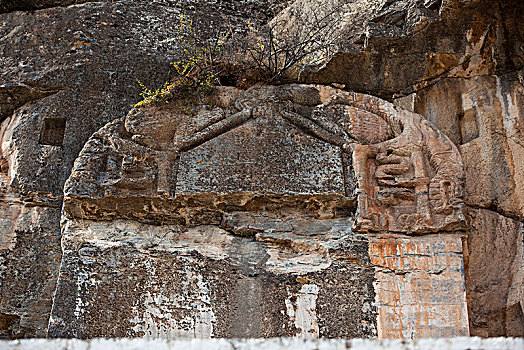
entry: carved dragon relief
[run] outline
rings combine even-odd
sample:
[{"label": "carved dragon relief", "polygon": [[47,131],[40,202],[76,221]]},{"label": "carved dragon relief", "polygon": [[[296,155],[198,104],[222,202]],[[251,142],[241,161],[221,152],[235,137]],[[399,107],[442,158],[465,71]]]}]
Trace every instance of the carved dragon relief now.
[{"label": "carved dragon relief", "polygon": [[[464,226],[465,220],[463,209],[463,165],[458,149],[450,140],[428,121],[419,115],[397,107],[392,104],[374,97],[357,93],[339,92],[331,95],[330,99],[317,108],[321,110],[331,110],[337,106],[344,106],[344,114],[338,113],[339,119],[343,114],[352,124],[344,129],[352,140],[341,139],[337,141],[344,151],[352,153],[353,165],[358,184],[357,189],[358,207],[355,231],[387,231],[411,233],[419,233],[458,229]],[[376,123],[379,119],[386,122],[391,130],[384,129],[381,123]],[[318,113],[322,116],[329,117],[329,113]],[[294,115],[295,120],[302,119]]]},{"label": "carved dragon relief", "polygon": [[108,124],[92,136],[77,159],[72,175],[66,184],[66,213],[68,196],[87,194],[93,198],[124,197],[131,194],[174,199],[177,167],[180,154],[260,116],[281,117],[312,136],[341,148],[352,160],[355,182],[347,186],[354,191],[348,195],[356,195],[358,206],[354,229],[361,232],[390,231],[408,233],[419,233],[459,229],[464,223],[462,192],[462,161],[456,146],[444,135],[421,116],[374,97],[321,86],[289,85],[285,86],[257,86],[245,91],[221,87],[218,94],[189,113],[184,107],[134,109],[126,117]]}]

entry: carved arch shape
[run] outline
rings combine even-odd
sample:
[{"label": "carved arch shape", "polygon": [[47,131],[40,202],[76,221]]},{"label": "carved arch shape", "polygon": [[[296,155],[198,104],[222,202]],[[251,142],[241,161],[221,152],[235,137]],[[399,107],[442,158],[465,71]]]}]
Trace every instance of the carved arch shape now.
[{"label": "carved arch shape", "polygon": [[[288,85],[283,86],[258,86],[243,92],[227,90],[220,91],[214,101],[198,106],[195,114],[184,112],[186,108],[134,110],[126,117],[108,124],[92,136],[77,159],[72,174],[65,187],[65,210],[70,215],[80,217],[118,217],[123,214],[115,197],[126,198],[144,209],[138,211],[139,216],[150,215],[139,212],[154,212],[153,217],[162,220],[171,216],[160,208],[168,202],[171,211],[183,208],[187,203],[174,200],[175,181],[171,175],[179,167],[180,155],[263,116],[270,118],[281,117],[307,134],[339,148],[347,164],[339,165],[352,167],[356,180],[355,186],[349,186],[355,193],[358,204],[355,230],[372,232],[381,231],[420,233],[459,229],[464,223],[462,192],[462,162],[456,146],[436,128],[422,117],[372,96],[344,91],[328,87],[307,85]],[[351,199],[342,200],[337,197],[335,205],[350,205]],[[351,196],[346,185],[345,194]]]}]

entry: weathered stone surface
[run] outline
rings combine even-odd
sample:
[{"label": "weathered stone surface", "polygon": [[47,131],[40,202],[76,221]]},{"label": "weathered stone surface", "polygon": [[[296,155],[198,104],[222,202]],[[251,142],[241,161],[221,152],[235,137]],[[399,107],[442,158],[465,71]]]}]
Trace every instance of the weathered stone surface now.
[{"label": "weathered stone surface", "polygon": [[65,6],[83,3],[88,2],[88,0],[3,0],[0,4],[0,13],[15,11],[20,11],[37,10],[52,7]]},{"label": "weathered stone surface", "polygon": [[[328,337],[376,337],[373,280],[373,269],[369,264],[366,239],[351,234],[349,220],[315,220],[291,217],[264,217],[255,236],[235,236],[217,226],[198,226],[189,230],[171,225],[155,226],[128,221],[99,222],[82,220],[68,221],[63,232],[64,256],[49,329],[49,337],[104,337],[144,336],[168,338],[249,337],[264,337],[295,335],[307,338]],[[308,233],[300,229],[308,227]]]},{"label": "weathered stone surface", "polygon": [[[514,287],[515,280],[519,280],[521,272],[516,272],[522,261],[522,242],[517,228],[523,217],[522,192],[522,175],[524,140],[522,135],[523,105],[522,68],[503,74],[462,78],[444,79],[407,97],[396,101],[401,105],[425,116],[458,145],[464,161],[465,185],[465,201],[472,206],[488,210],[474,210],[473,229],[469,232],[468,249],[473,260],[467,264],[467,289],[470,319],[470,330],[473,335],[492,336],[499,334],[522,336],[521,319],[520,282]],[[485,45],[499,45],[511,36],[520,34],[510,32],[514,29],[510,23],[505,31],[498,24],[489,41],[485,41]],[[491,56],[497,65],[505,64],[501,53],[493,49],[484,51],[484,57]],[[520,8],[515,5],[514,12],[519,14]],[[505,248],[494,248],[493,244],[499,244]],[[511,21],[511,16],[504,17],[504,21]],[[515,44],[507,41],[508,49]],[[518,43],[523,41],[513,37]],[[467,76],[463,71],[460,76]]]},{"label": "weathered stone surface", "polygon": [[[151,87],[162,85],[171,76],[170,61],[175,50],[168,39],[174,37],[171,27],[178,22],[181,13],[195,17],[194,25],[204,22],[207,30],[211,21],[218,26],[225,21],[244,29],[246,21],[264,22],[277,10],[281,1],[220,1],[209,7],[209,1],[136,1],[132,0],[95,2],[60,0],[28,0],[31,9],[53,7],[39,11],[2,13],[0,19],[0,118],[3,122],[2,131],[1,172],[3,186],[1,219],[6,229],[1,233],[3,267],[0,306],[0,333],[7,338],[44,336],[59,267],[61,250],[59,245],[60,219],[59,211],[64,183],[69,176],[75,159],[89,137],[103,125],[118,116],[124,115],[139,98],[140,88],[135,79]],[[26,222],[16,222],[16,212],[33,205],[34,217],[49,217],[49,221],[36,219],[28,231],[12,230],[8,227],[28,226]],[[24,8],[24,2],[3,0],[0,12]],[[50,274],[37,272],[50,270]]]},{"label": "weathered stone surface", "polygon": [[490,76],[467,79],[445,79],[398,102],[403,106],[424,115],[442,130],[458,145],[464,161],[465,185],[465,202],[483,210],[473,210],[472,228],[468,234],[468,249],[471,259],[467,265],[466,280],[471,334],[485,336],[507,335],[520,336],[524,335],[522,328],[521,274],[523,243],[519,226],[523,216],[522,172],[524,152],[524,139],[522,131],[524,89],[521,82],[522,70],[499,76]]},{"label": "weathered stone surface", "polygon": [[0,298],[2,302],[0,312],[0,337],[4,339],[20,338],[32,334],[45,334],[49,312],[52,304],[52,298],[55,288],[61,256],[60,237],[60,230],[55,226],[60,219],[60,209],[25,205],[11,202],[3,202],[2,222],[2,237],[4,238],[0,244]]},{"label": "weathered stone surface", "polygon": [[465,336],[469,335],[468,315],[466,305],[466,292],[464,282],[464,269],[462,251],[462,235],[428,235],[423,237],[411,238],[389,236],[372,238],[369,245],[371,263],[377,267],[375,287],[378,316],[377,323],[379,338],[432,338]]},{"label": "weathered stone surface", "polygon": [[[64,257],[49,330],[49,336],[73,337],[120,336],[185,337],[264,337],[284,334],[302,337],[415,337],[446,337],[468,333],[460,237],[451,235],[414,238],[383,236],[366,237],[352,234],[348,220],[318,220],[260,216],[255,236],[234,236],[217,226],[201,226],[183,231],[177,225],[154,226],[127,221],[101,222],[81,220],[68,222],[64,229]],[[246,226],[230,225],[238,232]],[[273,300],[270,304],[261,302],[265,298]]]},{"label": "weathered stone surface", "polygon": [[[169,28],[182,11],[196,19],[194,23],[204,23],[202,34],[223,23],[221,13],[239,30],[246,29],[246,19],[263,22],[271,18],[282,1],[186,1],[172,0],[136,1],[125,0],[90,2],[71,6],[68,0],[28,0],[32,9],[54,6],[42,11],[3,13],[0,17],[0,118],[5,119],[2,128],[1,182],[3,187],[0,220],[1,273],[0,324],[1,337],[44,336],[60,259],[59,236],[59,211],[63,185],[79,152],[92,133],[114,118],[126,114],[139,93],[136,77],[148,86],[160,86],[170,75],[169,56],[176,51]],[[302,76],[307,82],[338,83],[345,88],[388,98],[407,95],[396,103],[424,116],[457,146],[464,162],[464,197],[466,204],[482,209],[475,213],[467,251],[473,257],[467,267],[467,289],[472,333],[484,336],[499,334],[524,335],[519,325],[522,305],[521,290],[522,240],[516,239],[518,230],[497,231],[495,227],[514,227],[524,217],[522,123],[523,5],[521,1],[457,0],[431,1],[351,1],[341,27],[344,34],[337,54],[318,70]],[[218,208],[224,219],[216,217],[217,210],[189,213],[197,226],[216,220],[216,226],[243,235],[258,234],[263,241],[265,223],[275,212],[247,217],[237,210],[264,208],[287,214],[297,206],[301,215],[335,220],[354,215],[355,199],[351,194],[358,183],[358,176],[352,185],[345,177],[343,195],[319,197],[304,203],[305,194],[278,205],[251,200],[252,208],[237,197],[234,202],[222,201]],[[308,15],[326,8],[321,1],[299,1],[277,17],[294,29],[291,13]],[[492,236],[515,244],[499,258],[485,259],[485,245],[490,246]],[[332,161],[344,167],[335,173],[346,175],[352,158],[338,148],[341,157]],[[128,201],[138,208],[147,203],[162,208],[166,200]],[[321,140],[314,133],[302,138],[328,148],[329,141]],[[200,196],[191,200],[194,208],[214,206]],[[282,241],[301,246],[304,240],[281,233]],[[301,295],[303,300],[313,300],[312,287],[306,287]],[[198,164],[200,180],[213,165]],[[387,135],[393,131],[386,123],[377,135]],[[387,141],[373,137],[359,143],[372,144]],[[202,145],[185,152],[186,156],[206,147]],[[505,287],[486,286],[485,278]],[[340,189],[339,174],[331,186]],[[236,184],[254,184],[238,178]],[[376,114],[370,112],[367,117],[375,122]],[[281,270],[288,268],[274,259]],[[298,188],[299,180],[287,188]],[[368,163],[375,164],[378,159],[371,157]],[[511,272],[495,276],[498,270]],[[322,259],[312,265],[323,266]],[[268,225],[284,226],[273,221]],[[133,173],[132,161],[127,169]]]},{"label": "weathered stone surface", "polygon": [[335,193],[344,194],[345,190],[343,166],[341,150],[335,146],[304,134],[297,127],[282,119],[276,119],[268,115],[248,122],[237,128],[215,138],[209,142],[181,154],[177,173],[176,194],[188,194],[214,192],[219,193],[236,193],[240,192],[302,194]]},{"label": "weathered stone surface", "polygon": [[[462,228],[461,161],[456,147],[442,134],[420,116],[374,97],[320,86],[286,85],[278,86],[259,86],[243,91],[223,87],[206,103],[189,107],[182,101],[134,109],[124,118],[108,123],[86,143],[66,184],[62,235],[63,256],[48,336],[85,338],[106,336],[201,337],[267,337],[291,335],[305,338],[330,337],[447,337],[468,334],[460,236],[447,234],[414,239],[412,244],[406,236],[386,235],[382,232],[426,233]],[[424,224],[412,223],[399,227],[402,215],[416,215],[421,207],[426,215]],[[382,189],[390,189],[388,201],[379,200]],[[372,219],[381,216],[386,217],[385,224]],[[112,312],[102,312],[110,302]],[[391,288],[402,291],[393,296]]]},{"label": "weathered stone surface", "polygon": [[506,74],[500,77],[492,76],[469,79],[452,79],[444,80],[415,94],[405,106],[423,115],[445,133],[459,147],[464,160],[465,172],[465,200],[472,206],[494,209],[506,215],[519,218],[524,215],[523,193],[524,185],[520,169],[524,155],[522,123],[523,113],[524,90],[520,81],[521,71]]},{"label": "weathered stone surface", "polygon": [[[154,222],[204,223],[207,216],[213,225],[229,207],[269,211],[267,202],[281,201],[284,207],[295,199],[297,205],[307,195],[320,202],[334,215],[345,206],[350,210],[352,197],[357,193],[358,209],[355,229],[365,231],[418,233],[460,229],[464,223],[462,193],[462,161],[457,149],[448,138],[419,116],[376,98],[329,88],[303,85],[290,85],[277,87],[256,87],[243,92],[221,89],[209,104],[194,107],[193,116],[188,116],[186,108],[168,104],[159,109],[143,108],[134,110],[125,118],[106,125],[88,141],[65,188],[65,211],[72,217],[92,219],[123,217]],[[206,207],[206,212],[191,210],[195,206]],[[273,203],[273,211],[280,207]]]},{"label": "weathered stone surface", "polygon": [[[238,90],[224,89],[208,104],[194,107],[193,116],[187,114],[187,106],[166,105],[157,110],[150,107],[133,110],[125,118],[106,125],[91,138],[77,160],[74,171],[66,185],[65,212],[72,217],[95,219],[122,217],[155,223],[166,222],[187,224],[202,223],[215,224],[219,222],[221,213],[233,210],[273,210],[300,207],[306,212],[325,206],[326,215],[336,216],[337,211],[352,208],[352,194],[345,196],[345,188],[353,186],[348,170],[344,169],[340,145],[332,145],[323,140],[306,135],[287,120],[281,110],[288,102],[290,110],[303,109],[310,114],[320,101],[319,91],[313,87],[295,86],[255,88],[242,93]],[[267,101],[278,97],[284,101],[272,105]],[[239,158],[237,165],[228,159],[236,154]],[[298,157],[299,163],[289,163],[290,157]],[[275,175],[264,175],[271,170]],[[247,173],[239,173],[239,167]],[[294,103],[293,99],[305,100]]]},{"label": "weathered stone surface", "polygon": [[522,223],[485,209],[471,210],[472,224],[467,243],[468,250],[466,272],[468,303],[470,311],[471,334],[484,337],[501,335],[516,336],[524,335],[524,287],[523,248],[524,229]]},{"label": "weathered stone surface", "polygon": [[[412,93],[448,77],[453,78],[461,77],[468,78],[495,74],[500,75],[519,69],[524,63],[524,52],[522,48],[524,35],[520,21],[524,13],[524,7],[521,1],[461,0],[425,1],[420,0],[382,1],[357,0],[346,4],[341,0],[334,3],[345,5],[345,10],[340,13],[341,44],[328,58],[323,66],[303,77],[303,81],[310,83],[343,84],[348,90],[363,91],[385,98]],[[299,14],[301,5],[307,7],[306,13],[322,13],[330,8],[330,0],[317,1],[300,0],[291,5]],[[299,22],[288,11],[282,11],[274,21]],[[302,27],[289,25],[297,31],[305,31]]]},{"label": "weathered stone surface", "polygon": [[397,128],[395,138],[376,144],[354,146],[353,162],[361,193],[358,198],[359,204],[359,217],[356,224],[359,230],[404,232],[413,233],[435,232],[441,230],[455,230],[463,227],[465,220],[463,213],[462,187],[463,174],[461,157],[455,145],[433,125],[419,116],[402,109],[395,109],[393,105],[374,98],[369,100],[364,98],[354,104],[359,108],[367,109],[389,119],[389,124]]}]

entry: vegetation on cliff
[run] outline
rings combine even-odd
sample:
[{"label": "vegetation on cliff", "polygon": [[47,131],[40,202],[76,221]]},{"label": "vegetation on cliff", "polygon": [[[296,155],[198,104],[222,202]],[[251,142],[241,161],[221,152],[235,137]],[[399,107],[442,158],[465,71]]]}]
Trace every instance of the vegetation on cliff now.
[{"label": "vegetation on cliff", "polygon": [[212,93],[215,87],[225,83],[245,88],[257,83],[276,84],[295,82],[300,81],[303,72],[320,65],[336,50],[341,34],[340,28],[343,24],[344,13],[355,11],[349,4],[333,5],[322,11],[313,11],[307,16],[298,16],[297,19],[304,30],[298,31],[288,27],[285,20],[274,20],[261,27],[249,22],[245,28],[236,34],[231,26],[214,29],[209,37],[204,39],[194,28],[193,19],[182,13],[176,26],[172,27],[174,37],[164,40],[177,42],[177,54],[172,63],[175,77],[156,89],[151,89],[140,82],[142,100],[133,106],[137,107],[152,103],[160,103],[172,98],[201,97]]}]

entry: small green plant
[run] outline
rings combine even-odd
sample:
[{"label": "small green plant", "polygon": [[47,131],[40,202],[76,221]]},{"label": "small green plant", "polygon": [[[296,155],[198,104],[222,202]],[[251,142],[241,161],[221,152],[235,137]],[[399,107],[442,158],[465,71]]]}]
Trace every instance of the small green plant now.
[{"label": "small green plant", "polygon": [[231,26],[216,31],[210,35],[204,35],[197,33],[191,19],[182,14],[177,25],[171,28],[175,35],[163,42],[176,42],[177,55],[172,63],[175,78],[158,89],[150,89],[140,82],[142,100],[133,106],[138,107],[148,104],[165,102],[171,98],[179,99],[198,98],[213,92],[215,87],[220,84],[219,77],[227,65],[230,76],[234,77],[236,86],[247,87],[259,82],[274,84],[300,81],[302,74],[310,68],[320,64],[337,51],[337,46],[343,32],[342,28],[349,13],[354,11],[349,3],[338,2],[330,7],[323,6],[307,13],[290,13],[289,17],[294,21],[291,25],[288,21],[274,20],[262,27],[251,24],[236,33],[233,41],[231,39],[233,31]]},{"label": "small green plant", "polygon": [[140,107],[149,104],[158,103],[165,100],[169,94],[171,88],[169,83],[164,83],[164,85],[161,89],[152,90],[145,86],[141,81],[137,79],[138,83],[142,89],[140,96],[142,96],[142,100],[132,106],[135,107]]},{"label": "small green plant", "polygon": [[178,50],[178,54],[173,64],[175,76],[171,82],[166,82],[161,88],[154,90],[148,88],[141,82],[137,80],[143,91],[139,94],[144,98],[133,106],[138,107],[148,104],[165,102],[169,97],[180,98],[198,97],[210,94],[219,82],[219,69],[217,63],[217,59],[223,52],[224,46],[230,37],[232,31],[230,28],[221,32],[207,40],[202,39],[196,32],[193,26],[193,21],[183,14],[182,14],[176,27],[171,28],[175,33],[175,39],[179,45]]}]

